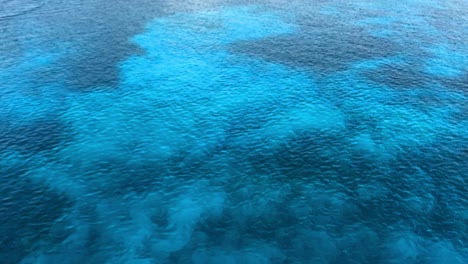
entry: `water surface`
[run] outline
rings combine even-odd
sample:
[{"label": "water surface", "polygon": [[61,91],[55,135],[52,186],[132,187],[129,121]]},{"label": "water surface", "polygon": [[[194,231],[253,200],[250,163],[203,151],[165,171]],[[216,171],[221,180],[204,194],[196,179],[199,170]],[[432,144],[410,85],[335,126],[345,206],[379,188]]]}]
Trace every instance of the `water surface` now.
[{"label": "water surface", "polygon": [[468,263],[468,121],[467,117],[468,67],[468,5],[465,1],[411,0],[396,4],[383,1],[304,1],[176,1],[0,0],[0,257],[3,263],[436,263]]}]

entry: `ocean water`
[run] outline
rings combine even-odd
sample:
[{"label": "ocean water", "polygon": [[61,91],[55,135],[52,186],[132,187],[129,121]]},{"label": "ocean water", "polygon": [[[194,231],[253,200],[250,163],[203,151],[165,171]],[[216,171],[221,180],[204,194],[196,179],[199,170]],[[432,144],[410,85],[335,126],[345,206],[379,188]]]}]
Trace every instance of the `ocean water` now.
[{"label": "ocean water", "polygon": [[400,263],[447,264],[468,263],[468,2],[462,0],[352,1],[331,0],[187,1],[159,0],[112,1],[94,0],[0,0],[0,263],[230,263]]}]

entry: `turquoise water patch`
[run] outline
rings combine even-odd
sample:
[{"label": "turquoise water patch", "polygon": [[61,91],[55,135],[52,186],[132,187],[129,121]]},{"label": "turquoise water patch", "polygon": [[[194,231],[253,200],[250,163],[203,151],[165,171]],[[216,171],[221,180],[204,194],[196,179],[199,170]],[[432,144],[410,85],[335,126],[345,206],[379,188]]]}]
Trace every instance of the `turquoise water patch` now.
[{"label": "turquoise water patch", "polygon": [[[446,77],[460,77],[468,71],[468,54],[458,52],[444,45],[432,47],[428,49],[428,50],[432,56],[427,60],[426,65],[426,72],[435,76]],[[465,50],[468,50],[467,46]]]},{"label": "turquoise water patch", "polygon": [[0,84],[2,88],[0,92],[0,120],[17,125],[24,125],[29,124],[37,120],[46,118],[50,115],[57,112],[61,107],[67,105],[65,90],[61,84],[51,83],[41,84],[37,79],[30,77],[33,75],[56,64],[58,60],[66,56],[61,52],[48,52],[40,49],[36,49],[25,53],[17,64],[0,68]]},{"label": "turquoise water patch", "polygon": [[[135,37],[134,41],[147,51],[143,56],[133,57],[122,63],[122,87],[117,91],[101,91],[81,95],[72,102],[71,111],[63,116],[76,132],[78,145],[71,144],[63,151],[76,158],[83,152],[83,163],[114,157],[124,163],[125,157],[121,153],[147,159],[164,160],[183,150],[195,155],[208,151],[220,140],[224,137],[229,125],[227,121],[237,111],[253,105],[283,104],[287,102],[303,101],[299,93],[313,82],[306,76],[295,73],[282,66],[265,62],[254,61],[246,57],[234,57],[226,51],[226,45],[234,41],[245,40],[277,34],[287,34],[293,32],[293,26],[282,23],[272,14],[259,13],[253,8],[242,8],[232,10],[207,13],[178,15],[153,22],[146,33]],[[251,28],[247,27],[239,28],[237,24],[244,20],[252,21]],[[263,29],[268,26],[272,32]],[[275,81],[275,88],[269,85]],[[95,157],[93,153],[102,153]]]}]

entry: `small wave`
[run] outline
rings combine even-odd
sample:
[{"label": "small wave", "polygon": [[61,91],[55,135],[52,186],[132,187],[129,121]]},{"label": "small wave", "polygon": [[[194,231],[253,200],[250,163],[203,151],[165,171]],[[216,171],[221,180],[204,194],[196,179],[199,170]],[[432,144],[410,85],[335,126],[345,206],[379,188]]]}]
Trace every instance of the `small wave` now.
[{"label": "small wave", "polygon": [[10,19],[19,16],[25,15],[30,13],[40,8],[44,5],[43,1],[20,0],[0,0],[0,21]]}]

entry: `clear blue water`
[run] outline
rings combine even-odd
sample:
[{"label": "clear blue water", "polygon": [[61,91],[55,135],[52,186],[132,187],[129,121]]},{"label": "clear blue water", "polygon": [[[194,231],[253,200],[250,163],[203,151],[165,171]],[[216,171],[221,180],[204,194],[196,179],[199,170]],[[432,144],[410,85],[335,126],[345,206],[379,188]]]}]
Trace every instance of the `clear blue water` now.
[{"label": "clear blue water", "polygon": [[0,0],[0,263],[406,263],[443,264],[468,263],[468,2],[462,0],[354,1],[329,0],[191,1],[17,0]]}]

